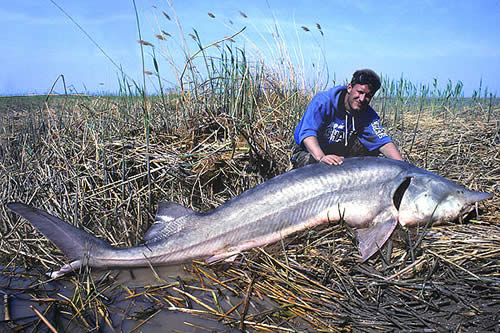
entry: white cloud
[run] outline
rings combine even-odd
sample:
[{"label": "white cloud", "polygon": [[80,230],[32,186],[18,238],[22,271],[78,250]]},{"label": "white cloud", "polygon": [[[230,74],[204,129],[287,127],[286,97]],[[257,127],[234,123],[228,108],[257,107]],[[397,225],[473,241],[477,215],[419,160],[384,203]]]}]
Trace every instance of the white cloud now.
[{"label": "white cloud", "polygon": [[26,24],[30,25],[35,24],[50,25],[59,24],[61,23],[61,19],[57,17],[37,16],[32,15],[21,12],[11,11],[0,8],[0,16],[2,19],[3,24],[12,24],[10,23],[19,24]]}]

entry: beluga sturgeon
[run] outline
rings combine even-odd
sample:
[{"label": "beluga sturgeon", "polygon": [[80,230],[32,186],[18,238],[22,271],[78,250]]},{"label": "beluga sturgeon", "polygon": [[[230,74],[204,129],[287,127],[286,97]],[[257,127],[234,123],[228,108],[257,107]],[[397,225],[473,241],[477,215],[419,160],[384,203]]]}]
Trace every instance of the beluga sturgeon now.
[{"label": "beluga sturgeon", "polygon": [[57,277],[86,266],[101,268],[164,265],[188,262],[194,259],[204,259],[209,262],[233,257],[243,251],[275,242],[292,234],[320,224],[342,220],[355,230],[362,261],[367,260],[383,246],[395,229],[398,223],[403,226],[414,226],[428,223],[439,224],[457,219],[471,211],[477,202],[491,198],[493,194],[468,190],[434,173],[424,170],[406,162],[376,157],[345,158],[341,166],[332,166],[321,163],[310,165],[284,173],[250,189],[212,210],[200,213],[171,202],[160,202],[154,224],[146,233],[142,242],[136,247],[118,248],[39,209],[20,203],[7,203],[8,208],[26,219],[61,250],[70,261],[51,276]]}]

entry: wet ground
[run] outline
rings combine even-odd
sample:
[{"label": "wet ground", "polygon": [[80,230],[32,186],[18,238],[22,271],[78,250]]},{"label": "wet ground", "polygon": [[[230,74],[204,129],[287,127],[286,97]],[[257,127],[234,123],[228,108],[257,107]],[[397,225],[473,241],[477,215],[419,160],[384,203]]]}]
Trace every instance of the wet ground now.
[{"label": "wet ground", "polygon": [[[129,270],[104,271],[51,280],[41,272],[11,271],[4,269],[0,274],[0,293],[2,304],[0,311],[0,331],[27,332],[199,332],[239,332],[243,324],[237,322],[236,318],[251,318],[252,314],[258,314],[278,306],[266,298],[254,298],[245,300],[245,296],[233,292],[218,282],[210,280],[212,273],[207,269],[193,271],[193,267],[179,266],[155,268],[154,272],[149,268]],[[206,282],[203,286],[194,274],[203,274]],[[245,314],[240,311],[245,304]]]}]

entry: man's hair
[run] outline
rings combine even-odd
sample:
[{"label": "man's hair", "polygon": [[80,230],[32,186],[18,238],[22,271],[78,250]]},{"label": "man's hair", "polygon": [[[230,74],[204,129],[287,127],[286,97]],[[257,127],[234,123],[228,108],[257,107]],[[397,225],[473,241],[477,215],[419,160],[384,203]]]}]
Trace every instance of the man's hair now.
[{"label": "man's hair", "polygon": [[355,71],[352,77],[351,84],[353,86],[356,84],[360,84],[362,85],[367,84],[374,94],[381,86],[381,81],[379,76],[372,70],[368,69],[362,69],[360,70]]}]

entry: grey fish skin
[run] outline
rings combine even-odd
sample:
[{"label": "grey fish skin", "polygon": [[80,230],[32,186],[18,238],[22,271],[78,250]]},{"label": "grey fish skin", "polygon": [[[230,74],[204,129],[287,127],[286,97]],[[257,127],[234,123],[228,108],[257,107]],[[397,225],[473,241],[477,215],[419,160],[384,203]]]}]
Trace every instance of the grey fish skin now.
[{"label": "grey fish skin", "polygon": [[58,247],[71,261],[51,276],[57,277],[86,265],[93,267],[126,267],[181,263],[196,259],[205,259],[210,262],[231,257],[245,250],[277,241],[293,233],[324,223],[342,220],[356,230],[362,261],[366,260],[381,248],[399,223],[405,227],[428,223],[431,218],[435,224],[450,221],[470,211],[476,202],[491,198],[492,194],[468,190],[431,172],[416,167],[408,163],[384,158],[368,157],[346,158],[341,166],[331,166],[321,163],[300,168],[275,177],[245,192],[222,205],[206,213],[198,213],[174,203],[160,202],[154,226],[146,233],[142,245],[128,248],[115,248],[103,241],[43,211],[21,203],[8,203],[8,208],[25,218]]}]

